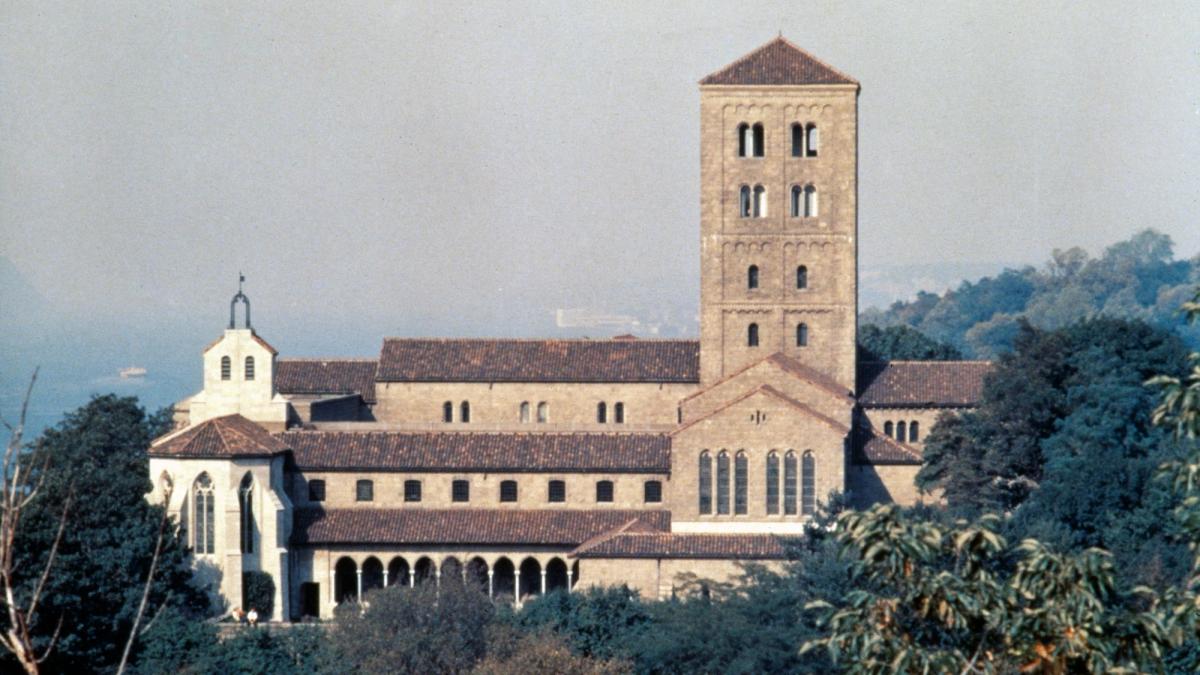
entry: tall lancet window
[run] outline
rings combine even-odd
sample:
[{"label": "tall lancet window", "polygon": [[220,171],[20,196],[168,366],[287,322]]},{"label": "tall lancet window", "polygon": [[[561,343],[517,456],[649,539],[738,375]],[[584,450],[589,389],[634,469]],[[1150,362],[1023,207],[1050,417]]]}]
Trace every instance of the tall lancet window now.
[{"label": "tall lancet window", "polygon": [[775,515],[779,513],[779,458],[777,453],[773,451],[767,456],[766,467],[766,513],[769,515]]},{"label": "tall lancet window", "polygon": [[716,494],[717,492],[717,515],[728,515],[730,512],[730,487],[729,483],[730,473],[730,462],[728,453],[723,451],[718,454],[717,461]]},{"label": "tall lancet window", "polygon": [[784,515],[796,515],[797,511],[797,459],[794,452],[790,451],[785,455],[784,466]]},{"label": "tall lancet window", "polygon": [[747,281],[748,289],[759,289],[759,269],[757,265],[750,265],[747,272]]},{"label": "tall lancet window", "polygon": [[255,522],[253,512],[253,481],[252,476],[248,471],[240,483],[238,494],[240,511],[240,540],[242,553],[253,553],[254,545]]},{"label": "tall lancet window", "polygon": [[226,381],[231,380],[232,366],[232,362],[230,356],[222,356],[220,362],[220,374],[221,380]]},{"label": "tall lancet window", "polygon": [[255,378],[255,361],[253,356],[247,356],[244,361],[244,379],[248,381],[253,381]]},{"label": "tall lancet window", "polygon": [[815,460],[811,451],[806,451],[802,459],[802,514],[812,516],[815,512],[816,499]]},{"label": "tall lancet window", "polygon": [[712,457],[708,451],[703,451],[699,457],[698,474],[698,508],[700,514],[712,514]]},{"label": "tall lancet window", "polygon": [[734,469],[734,511],[735,515],[747,515],[748,507],[748,459],[745,452],[740,452],[735,456]]},{"label": "tall lancet window", "polygon": [[202,473],[196,480],[192,488],[193,516],[192,528],[193,534],[193,550],[196,555],[209,555],[215,553],[215,533],[213,485],[211,479],[207,473]]}]

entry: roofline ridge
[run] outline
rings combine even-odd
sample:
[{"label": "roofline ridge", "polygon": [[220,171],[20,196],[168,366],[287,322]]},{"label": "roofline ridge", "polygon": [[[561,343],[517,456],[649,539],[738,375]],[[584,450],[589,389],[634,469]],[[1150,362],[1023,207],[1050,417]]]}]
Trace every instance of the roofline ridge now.
[{"label": "roofline ridge", "polygon": [[995,361],[988,359],[954,359],[950,360],[928,359],[894,359],[892,360],[867,360],[858,362],[860,365],[875,364],[915,363],[968,363],[991,364]]},{"label": "roofline ridge", "polygon": [[804,49],[800,47],[784,36],[780,33],[776,39],[799,51],[826,68],[854,84],[861,86],[861,83],[856,79],[834,67],[827,62]]},{"label": "roofline ridge", "polygon": [[[774,38],[751,50],[738,59],[703,77],[697,83],[702,86],[731,86],[729,85],[706,85],[705,80],[732,69],[775,42],[781,42],[794,49],[841,77],[845,78],[849,83],[861,88],[861,83],[855,79],[835,68],[789,40],[780,33]],[[832,86],[828,84],[820,85],[732,85],[735,86]],[[839,83],[843,86],[848,83]]]},{"label": "roofline ridge", "polygon": [[281,357],[276,361],[309,362],[345,361],[364,362],[377,362],[379,357],[314,357],[298,356],[296,357]]},{"label": "roofline ridge", "polygon": [[616,340],[617,336],[596,338],[584,337],[544,337],[448,337],[384,336],[383,341],[425,341],[448,342],[568,342],[591,343],[610,343],[614,342],[625,344],[641,342],[650,343],[667,343],[671,342],[700,344],[699,338],[690,338],[638,337],[634,340]]}]

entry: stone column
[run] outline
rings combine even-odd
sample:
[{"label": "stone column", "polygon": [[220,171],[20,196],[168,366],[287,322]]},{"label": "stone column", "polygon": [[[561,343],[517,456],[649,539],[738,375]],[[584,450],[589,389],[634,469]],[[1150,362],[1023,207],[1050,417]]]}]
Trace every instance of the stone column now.
[{"label": "stone column", "polygon": [[384,566],[383,573],[383,586],[385,589],[388,585],[388,569]]},{"label": "stone column", "polygon": [[362,599],[362,569],[357,567],[356,572],[356,581],[357,585],[356,590],[356,600],[361,603]]},{"label": "stone column", "polygon": [[546,590],[546,577],[547,573],[545,569],[543,568],[540,573],[540,594],[545,596]]},{"label": "stone column", "polygon": [[488,579],[488,593],[489,599],[492,599],[494,595],[493,590],[494,586],[493,585],[494,570],[489,569],[487,573]]},{"label": "stone column", "polygon": [[573,570],[569,565],[566,569],[567,577],[567,591],[569,594],[572,590],[573,578]]},{"label": "stone column", "polygon": [[415,568],[410,568],[409,577],[410,585],[409,583],[410,588],[415,588]]},{"label": "stone column", "polygon": [[514,570],[514,604],[517,608],[521,607],[521,595],[520,574],[519,567]]}]

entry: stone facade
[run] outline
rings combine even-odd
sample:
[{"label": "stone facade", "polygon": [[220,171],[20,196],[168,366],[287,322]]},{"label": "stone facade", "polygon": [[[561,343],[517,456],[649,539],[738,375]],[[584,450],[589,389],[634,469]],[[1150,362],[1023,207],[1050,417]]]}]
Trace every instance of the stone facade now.
[{"label": "stone facade", "polygon": [[330,615],[334,606],[381,586],[469,578],[514,601],[551,590],[624,583],[648,597],[670,597],[695,577],[724,581],[739,573],[745,560],[779,564],[786,552],[778,537],[799,536],[829,495],[848,491],[861,503],[929,500],[913,487],[923,442],[939,415],[970,408],[978,399],[988,363],[857,363],[857,83],[780,38],[704,79],[700,85],[701,235],[700,340],[486,340],[386,338],[377,359],[283,359],[250,328],[247,298],[244,328],[230,327],[203,355],[204,389],[175,407],[179,429],[152,445],[150,469],[192,545],[198,580],[211,582],[214,603],[227,608],[244,603],[239,579],[246,570],[270,573],[277,589],[273,620]]}]

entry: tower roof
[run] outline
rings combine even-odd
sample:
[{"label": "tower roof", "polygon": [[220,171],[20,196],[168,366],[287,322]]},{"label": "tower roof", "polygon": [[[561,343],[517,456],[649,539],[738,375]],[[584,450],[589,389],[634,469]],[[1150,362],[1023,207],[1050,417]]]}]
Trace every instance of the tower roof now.
[{"label": "tower roof", "polygon": [[840,72],[809,54],[781,36],[771,41],[700,81],[700,85],[800,85],[859,84],[856,80]]}]

